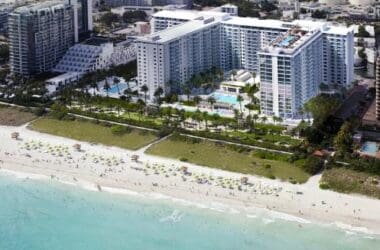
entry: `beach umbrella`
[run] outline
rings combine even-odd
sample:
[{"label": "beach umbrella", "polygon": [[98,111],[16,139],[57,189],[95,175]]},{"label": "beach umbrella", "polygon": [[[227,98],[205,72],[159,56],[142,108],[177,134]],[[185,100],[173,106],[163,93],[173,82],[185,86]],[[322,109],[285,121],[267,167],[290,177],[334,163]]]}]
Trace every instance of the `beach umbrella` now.
[{"label": "beach umbrella", "polygon": [[81,144],[74,144],[73,146],[77,151],[81,151]]},{"label": "beach umbrella", "polygon": [[18,132],[15,132],[11,133],[11,138],[14,139],[18,140],[19,136],[19,133]]}]

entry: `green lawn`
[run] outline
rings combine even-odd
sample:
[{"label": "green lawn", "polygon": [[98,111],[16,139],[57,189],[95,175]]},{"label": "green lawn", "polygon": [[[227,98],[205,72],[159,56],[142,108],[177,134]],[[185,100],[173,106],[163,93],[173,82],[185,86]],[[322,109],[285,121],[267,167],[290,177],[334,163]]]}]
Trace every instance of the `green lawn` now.
[{"label": "green lawn", "polygon": [[323,173],[321,181],[321,187],[330,189],[338,192],[347,193],[357,193],[374,197],[380,199],[380,176],[368,174],[363,172],[359,172],[341,167],[339,168],[334,168],[326,170]]},{"label": "green lawn", "polygon": [[115,135],[111,132],[111,128],[91,122],[79,120],[72,121],[66,120],[59,120],[47,118],[41,118],[30,124],[30,128],[41,132],[74,139],[84,141],[119,147],[129,149],[135,150],[144,146],[152,142],[158,138],[154,133],[144,130],[132,129],[131,132],[121,135]]},{"label": "green lawn", "polygon": [[232,148],[233,147],[227,145],[208,141],[197,141],[189,139],[185,139],[181,136],[174,136],[150,147],[146,153],[160,156],[173,158],[209,167],[246,174],[250,174],[263,176],[271,178],[275,177],[284,180],[302,183],[306,182],[309,177],[309,175],[293,164],[284,161],[280,161],[264,159],[254,156],[253,152],[249,150],[244,151]]}]

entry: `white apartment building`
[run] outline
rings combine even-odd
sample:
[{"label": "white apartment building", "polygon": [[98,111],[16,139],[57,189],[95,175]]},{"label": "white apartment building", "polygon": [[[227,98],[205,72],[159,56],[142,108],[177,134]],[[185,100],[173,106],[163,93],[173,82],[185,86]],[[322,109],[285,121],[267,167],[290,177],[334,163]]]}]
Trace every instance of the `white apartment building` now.
[{"label": "white apartment building", "polygon": [[149,88],[150,97],[153,98],[153,93],[158,87],[162,87],[166,93],[180,90],[181,84],[185,83],[194,75],[211,68],[212,66],[219,65],[219,52],[220,18],[211,17],[207,19],[200,18],[196,20],[158,32],[137,40],[136,44],[137,48],[138,81],[139,85],[147,85]]},{"label": "white apartment building", "polygon": [[[153,30],[161,30],[148,36],[137,40],[138,81],[139,85],[147,85],[152,95],[158,86],[164,87],[165,93],[176,91],[194,75],[213,66],[225,70],[242,69],[257,73],[261,76],[262,110],[264,114],[286,117],[294,117],[303,104],[318,93],[318,88],[321,83],[349,86],[353,80],[354,53],[353,48],[353,32],[351,28],[334,26],[328,23],[300,20],[289,22],[274,20],[262,20],[255,18],[245,18],[233,16],[226,13],[210,11],[205,12],[185,11],[181,10],[160,12],[154,15],[151,21]],[[300,30],[304,35],[291,36],[287,35],[295,30]],[[293,48],[286,48],[288,42],[292,44]],[[280,41],[286,35],[290,40]]]}]

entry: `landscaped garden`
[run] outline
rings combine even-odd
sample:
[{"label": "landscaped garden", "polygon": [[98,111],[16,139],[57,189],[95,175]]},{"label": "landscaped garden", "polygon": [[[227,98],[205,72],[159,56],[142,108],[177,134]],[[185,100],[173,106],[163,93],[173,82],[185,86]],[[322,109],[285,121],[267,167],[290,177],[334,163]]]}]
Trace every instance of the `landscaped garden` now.
[{"label": "landscaped garden", "polygon": [[276,178],[294,183],[302,183],[306,182],[310,175],[303,170],[297,163],[291,163],[289,160],[289,155],[269,153],[262,151],[254,151],[244,147],[240,147],[229,145],[222,143],[216,143],[205,140],[191,138],[175,134],[160,143],[152,145],[146,152],[149,154],[177,159],[185,162],[189,162],[201,165],[239,173],[264,176],[268,178]]}]

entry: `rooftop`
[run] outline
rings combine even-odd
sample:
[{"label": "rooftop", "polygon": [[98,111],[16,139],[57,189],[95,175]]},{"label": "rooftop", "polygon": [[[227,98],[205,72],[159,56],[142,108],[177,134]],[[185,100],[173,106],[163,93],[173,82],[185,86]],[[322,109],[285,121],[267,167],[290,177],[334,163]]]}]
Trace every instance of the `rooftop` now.
[{"label": "rooftop", "polygon": [[[141,38],[137,39],[137,41],[151,42],[162,43],[168,42],[179,38],[185,35],[188,35],[196,31],[210,27],[216,25],[220,22],[221,18],[215,17],[203,18],[205,17],[201,16],[194,20],[181,24],[177,25],[161,31],[145,36]],[[230,16],[225,14],[225,18]]]},{"label": "rooftop", "polygon": [[47,2],[42,2],[24,6],[16,8],[14,11],[14,13],[21,14],[32,14],[41,10],[45,9],[49,9],[49,10],[53,9],[57,7],[61,8],[65,6],[71,6],[64,3],[65,2],[57,1],[45,1]]}]

